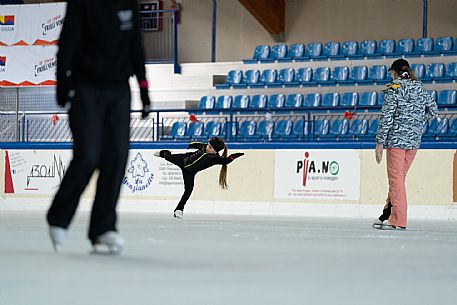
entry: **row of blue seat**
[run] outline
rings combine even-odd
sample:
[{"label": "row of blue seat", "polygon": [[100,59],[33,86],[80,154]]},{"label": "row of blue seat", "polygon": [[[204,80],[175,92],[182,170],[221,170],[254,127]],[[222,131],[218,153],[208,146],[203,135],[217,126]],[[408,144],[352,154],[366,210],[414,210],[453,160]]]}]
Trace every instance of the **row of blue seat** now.
[{"label": "row of blue seat", "polygon": [[[318,140],[322,138],[340,138],[345,139],[349,138],[358,139],[358,138],[374,140],[379,123],[378,119],[357,119],[353,120],[343,119],[320,119],[313,121],[308,121],[300,120],[296,121],[285,119],[277,121],[265,120],[256,122],[255,120],[246,120],[239,124],[236,122],[229,122],[209,121],[205,123],[201,122],[193,122],[188,124],[181,121],[174,122],[169,135],[163,135],[163,139],[179,140],[190,139],[204,139],[216,136],[226,137],[228,132],[229,136],[238,140],[255,139],[280,139],[293,140],[309,138]],[[457,118],[450,120],[445,118],[439,121],[435,119],[424,125],[423,135],[426,137],[453,137],[457,136]]]},{"label": "row of blue seat", "polygon": [[[308,87],[319,86],[351,85],[360,84],[385,84],[393,80],[385,65],[374,65],[370,67],[364,66],[355,66],[351,69],[346,66],[336,67],[332,69],[328,67],[320,67],[313,71],[310,67],[304,68],[300,68],[296,71],[291,68],[286,68],[279,71],[275,69],[266,69],[261,72],[258,69],[245,71],[243,76],[243,70],[230,70],[223,84],[216,84],[216,89],[231,89],[260,88],[264,87],[268,88],[310,86]],[[457,62],[451,62],[446,67],[444,63],[433,63],[426,66],[423,64],[412,64],[411,68],[418,79],[425,83],[430,83],[434,81],[438,83],[453,82],[457,79]]]},{"label": "row of blue seat", "polygon": [[285,44],[276,44],[271,47],[268,45],[260,45],[255,48],[252,59],[245,59],[244,63],[248,64],[255,63],[263,63],[296,61],[325,60],[334,60],[395,57],[407,56],[409,57],[428,56],[457,55],[457,38],[447,37],[440,37],[435,40],[432,38],[421,38],[416,41],[413,38],[401,39],[398,42],[392,39],[376,41],[377,40],[364,40],[360,44],[356,41],[346,41],[342,43],[334,41],[330,41],[324,44],[319,42],[315,43],[311,43],[306,46],[302,43],[292,44],[289,47]]},{"label": "row of blue seat", "polygon": [[[203,96],[200,100],[198,108],[204,110],[210,110],[214,109],[225,110],[233,110],[255,108],[289,108],[312,107],[329,107],[342,106],[353,107],[357,106],[361,107],[370,106],[382,105],[384,100],[384,94],[373,91],[371,92],[364,92],[328,93],[322,94],[318,93],[302,94],[291,94],[287,95],[281,94],[275,94],[270,96],[266,95],[238,95],[234,97],[228,95],[216,96]],[[435,90],[428,90],[439,105],[457,105],[457,90],[443,90],[439,92]]]}]

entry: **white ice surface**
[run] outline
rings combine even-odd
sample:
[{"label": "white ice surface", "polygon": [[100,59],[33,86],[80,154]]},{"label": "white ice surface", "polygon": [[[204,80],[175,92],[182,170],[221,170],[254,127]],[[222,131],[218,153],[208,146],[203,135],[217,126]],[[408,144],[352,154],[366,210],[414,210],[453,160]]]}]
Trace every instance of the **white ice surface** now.
[{"label": "white ice surface", "polygon": [[373,230],[369,219],[306,218],[199,215],[189,215],[182,221],[172,221],[171,215],[126,213],[120,213],[119,229],[126,241],[124,253],[120,256],[113,256],[89,254],[90,246],[85,237],[88,214],[79,212],[69,232],[69,237],[61,253],[55,254],[48,239],[43,212],[0,211],[0,305],[104,305],[183,304],[187,305],[246,304],[311,304],[347,305],[389,304],[440,305],[457,304],[457,223],[450,221],[433,221],[411,220],[407,232]]}]

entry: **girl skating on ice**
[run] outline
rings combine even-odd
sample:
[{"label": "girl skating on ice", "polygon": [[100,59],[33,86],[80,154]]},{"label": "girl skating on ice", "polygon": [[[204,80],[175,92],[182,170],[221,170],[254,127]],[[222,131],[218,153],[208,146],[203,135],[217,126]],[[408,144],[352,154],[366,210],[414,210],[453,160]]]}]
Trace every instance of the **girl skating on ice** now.
[{"label": "girl skating on ice", "polygon": [[[209,140],[207,144],[199,142],[193,142],[189,143],[188,149],[194,148],[198,150],[180,154],[173,154],[168,150],[162,150],[154,154],[155,156],[163,158],[181,168],[184,182],[184,193],[174,211],[174,217],[177,219],[182,219],[184,207],[192,192],[194,187],[195,175],[199,172],[215,165],[222,165],[219,176],[219,185],[223,190],[228,188],[226,177],[227,175],[227,165],[237,158],[244,155],[244,153],[236,153],[232,154],[227,157],[227,148],[222,138],[214,137]],[[222,156],[218,155],[220,151],[223,151]]]}]

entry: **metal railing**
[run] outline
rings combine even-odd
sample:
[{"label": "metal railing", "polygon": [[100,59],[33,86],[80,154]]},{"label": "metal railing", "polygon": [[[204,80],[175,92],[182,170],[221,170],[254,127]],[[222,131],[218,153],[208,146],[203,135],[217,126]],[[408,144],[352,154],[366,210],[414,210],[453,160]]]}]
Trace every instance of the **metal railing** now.
[{"label": "metal railing", "polygon": [[[185,142],[193,140],[203,141],[215,135],[222,136],[229,142],[358,142],[374,142],[377,128],[379,113],[379,106],[372,109],[367,109],[353,113],[348,117],[345,109],[336,109],[332,108],[324,109],[276,109],[270,112],[263,109],[254,109],[234,111],[225,110],[204,112],[200,109],[188,110],[164,110],[152,112],[148,118],[143,121],[140,117],[138,111],[133,111],[131,117],[131,141],[137,143],[160,142]],[[18,112],[0,112],[0,142],[14,142],[37,143],[47,142],[67,143],[72,141],[68,118],[66,112]],[[452,142],[457,140],[457,109],[440,111],[440,121],[431,120],[424,125],[424,134],[423,139],[430,142]]]}]

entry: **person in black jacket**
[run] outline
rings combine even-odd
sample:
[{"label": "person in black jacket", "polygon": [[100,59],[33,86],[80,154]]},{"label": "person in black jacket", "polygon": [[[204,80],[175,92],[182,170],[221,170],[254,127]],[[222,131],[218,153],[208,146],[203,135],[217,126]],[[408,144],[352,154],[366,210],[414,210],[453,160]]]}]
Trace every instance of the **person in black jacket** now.
[{"label": "person in black jacket", "polygon": [[130,96],[129,78],[134,74],[139,84],[143,107],[142,118],[147,117],[150,109],[150,103],[144,63],[144,53],[139,25],[139,13],[137,0],[69,0],[64,24],[60,37],[57,58],[57,103],[63,107],[70,103],[69,118],[74,143],[73,157],[47,214],[47,220],[50,227],[50,237],[56,251],[60,249],[79,202],[80,196],[86,187],[94,171],[99,170],[96,193],[92,209],[88,236],[93,246],[100,245],[107,246],[111,252],[118,253],[122,249],[123,241],[116,229],[116,207],[128,155],[130,124]]},{"label": "person in black jacket", "polygon": [[[188,149],[194,148],[198,150],[193,152],[189,152],[181,154],[173,154],[168,150],[162,150],[159,152],[155,153],[155,156],[164,158],[168,161],[176,165],[181,168],[184,182],[184,193],[174,211],[174,217],[177,219],[182,219],[184,207],[187,201],[190,197],[194,187],[195,175],[199,172],[215,165],[222,165],[219,176],[219,186],[223,189],[227,189],[228,187],[226,176],[227,176],[227,165],[237,158],[244,155],[244,153],[234,153],[227,157],[227,148],[222,138],[218,137],[212,137],[207,144],[196,142],[192,142],[188,145]],[[220,151],[223,151],[222,156],[218,155]]]}]

